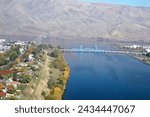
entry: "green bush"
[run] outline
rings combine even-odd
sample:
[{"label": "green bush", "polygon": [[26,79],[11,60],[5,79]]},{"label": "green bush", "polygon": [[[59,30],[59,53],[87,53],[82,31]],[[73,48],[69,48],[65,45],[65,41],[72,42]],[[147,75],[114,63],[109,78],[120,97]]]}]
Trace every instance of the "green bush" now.
[{"label": "green bush", "polygon": [[51,52],[50,56],[52,57],[56,57],[55,58],[59,56],[61,52],[57,49],[55,49]]},{"label": "green bush", "polygon": [[60,70],[61,71],[65,70],[64,69],[65,66],[66,68],[66,64],[62,55],[58,56],[52,63],[52,66],[55,68]]},{"label": "green bush", "polygon": [[45,97],[45,100],[55,100],[55,97],[53,95],[49,94],[49,95]]},{"label": "green bush", "polygon": [[46,95],[45,91],[42,91],[41,95],[44,97],[46,97]]},{"label": "green bush", "polygon": [[24,85],[20,85],[16,88],[19,90],[23,91],[24,90],[26,86]]},{"label": "green bush", "polygon": [[47,83],[48,88],[51,89],[54,87],[55,83],[56,82],[52,79],[49,79]]},{"label": "green bush", "polygon": [[22,75],[20,79],[19,78],[19,82],[24,83],[28,83],[32,80],[31,79],[28,75]]}]

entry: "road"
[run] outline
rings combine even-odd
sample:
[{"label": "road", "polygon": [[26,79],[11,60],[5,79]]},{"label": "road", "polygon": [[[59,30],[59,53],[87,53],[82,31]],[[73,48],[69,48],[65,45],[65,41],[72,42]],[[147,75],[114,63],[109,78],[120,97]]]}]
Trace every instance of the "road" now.
[{"label": "road", "polygon": [[42,68],[42,73],[40,77],[41,78],[39,83],[37,87],[34,95],[34,99],[37,100],[44,100],[44,98],[41,94],[43,90],[46,94],[48,94],[50,90],[47,86],[47,83],[50,78],[50,74],[49,73],[50,69],[49,66],[50,60],[48,54],[47,56],[47,52],[45,52],[46,56],[45,54],[46,58],[45,56],[45,61]]}]

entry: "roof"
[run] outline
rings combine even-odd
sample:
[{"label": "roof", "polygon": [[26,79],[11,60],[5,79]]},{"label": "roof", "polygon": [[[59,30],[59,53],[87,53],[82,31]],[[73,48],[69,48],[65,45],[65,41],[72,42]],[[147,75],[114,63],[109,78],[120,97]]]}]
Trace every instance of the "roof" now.
[{"label": "roof", "polygon": [[6,93],[2,91],[0,91],[0,97],[2,97],[6,95]]},{"label": "roof", "polygon": [[18,85],[22,83],[14,81],[9,83],[11,85]]},{"label": "roof", "polygon": [[2,75],[11,74],[15,72],[16,71],[6,70],[0,70],[0,75]]},{"label": "roof", "polygon": [[149,48],[144,50],[147,52],[150,53],[150,49]]}]

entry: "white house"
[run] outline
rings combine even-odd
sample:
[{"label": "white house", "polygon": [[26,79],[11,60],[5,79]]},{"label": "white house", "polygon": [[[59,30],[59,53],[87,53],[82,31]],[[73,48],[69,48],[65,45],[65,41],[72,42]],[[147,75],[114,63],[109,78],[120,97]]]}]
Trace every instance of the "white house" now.
[{"label": "white house", "polygon": [[19,50],[22,55],[24,52],[24,48],[20,48]]},{"label": "white house", "polygon": [[7,88],[6,88],[2,90],[4,93],[7,93]]},{"label": "white house", "polygon": [[4,43],[5,41],[6,43],[6,39],[0,39],[0,44]]},{"label": "white house", "polygon": [[135,49],[141,47],[140,45],[132,45],[131,48]]},{"label": "white house", "polygon": [[26,42],[22,41],[18,41],[13,44],[17,45],[26,45]]},{"label": "white house", "polygon": [[146,50],[145,48],[145,52],[150,53],[150,48],[147,48]]},{"label": "white house", "polygon": [[20,82],[13,81],[6,84],[8,85],[6,86],[11,85],[15,87],[13,88],[15,88],[19,87],[17,86],[21,84]]},{"label": "white house", "polygon": [[29,65],[26,63],[20,63],[16,65],[19,67],[27,67]]},{"label": "white house", "polygon": [[7,46],[0,45],[0,53],[4,53],[5,51],[11,49],[9,48],[11,47]]},{"label": "white house", "polygon": [[28,58],[30,60],[28,61],[33,61],[34,59],[34,54],[30,54]]}]

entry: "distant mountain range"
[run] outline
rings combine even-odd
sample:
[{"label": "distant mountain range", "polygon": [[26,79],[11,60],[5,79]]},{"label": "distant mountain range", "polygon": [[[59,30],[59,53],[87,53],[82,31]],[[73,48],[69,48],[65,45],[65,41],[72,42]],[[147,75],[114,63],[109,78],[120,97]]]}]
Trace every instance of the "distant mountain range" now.
[{"label": "distant mountain range", "polygon": [[26,35],[41,36],[46,35],[53,38],[74,39],[98,38],[102,38],[122,40],[150,40],[150,8],[146,7],[133,7],[127,6],[115,5],[100,3],[94,3],[82,2],[78,0],[0,0],[0,35]]}]

